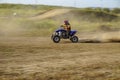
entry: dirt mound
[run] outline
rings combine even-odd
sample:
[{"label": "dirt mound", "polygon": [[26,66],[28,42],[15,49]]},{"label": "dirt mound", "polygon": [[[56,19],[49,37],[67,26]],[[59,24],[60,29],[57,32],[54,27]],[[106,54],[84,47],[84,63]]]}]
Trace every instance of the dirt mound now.
[{"label": "dirt mound", "polygon": [[80,17],[84,18],[82,19],[84,20],[95,21],[99,20],[97,21],[110,21],[114,20],[118,18],[118,16],[113,14],[107,13],[103,11],[87,10],[72,10],[72,13],[77,16]]}]

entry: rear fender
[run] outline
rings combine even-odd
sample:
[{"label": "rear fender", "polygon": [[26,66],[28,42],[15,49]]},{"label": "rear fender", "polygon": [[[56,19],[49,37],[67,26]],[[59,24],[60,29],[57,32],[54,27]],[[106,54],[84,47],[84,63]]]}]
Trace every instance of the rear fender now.
[{"label": "rear fender", "polygon": [[75,30],[71,30],[70,32],[70,36],[72,36],[76,34],[78,32]]}]

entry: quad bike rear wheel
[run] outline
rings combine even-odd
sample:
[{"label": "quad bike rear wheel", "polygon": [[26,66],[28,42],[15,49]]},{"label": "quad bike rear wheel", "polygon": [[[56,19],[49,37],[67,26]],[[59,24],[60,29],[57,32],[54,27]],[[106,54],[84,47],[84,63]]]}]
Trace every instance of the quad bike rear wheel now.
[{"label": "quad bike rear wheel", "polygon": [[71,38],[70,39],[73,43],[77,43],[78,41],[78,37],[76,36],[74,36]]}]

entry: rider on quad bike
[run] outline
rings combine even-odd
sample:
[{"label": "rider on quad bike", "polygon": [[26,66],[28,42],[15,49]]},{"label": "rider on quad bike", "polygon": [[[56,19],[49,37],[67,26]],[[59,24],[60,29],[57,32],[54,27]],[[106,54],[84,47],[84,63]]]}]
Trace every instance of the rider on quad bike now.
[{"label": "rider on quad bike", "polygon": [[71,30],[71,26],[68,20],[66,20],[65,19],[64,24],[65,25],[59,26],[63,28],[58,29],[52,34],[51,39],[54,41],[52,42],[59,43],[61,39],[70,39],[73,43],[77,43],[78,42],[78,38],[75,34],[78,32],[75,30]]},{"label": "rider on quad bike", "polygon": [[69,34],[71,30],[71,26],[68,20],[65,20],[64,23],[65,24],[60,26],[64,28],[64,30],[66,30],[67,37],[69,37]]}]

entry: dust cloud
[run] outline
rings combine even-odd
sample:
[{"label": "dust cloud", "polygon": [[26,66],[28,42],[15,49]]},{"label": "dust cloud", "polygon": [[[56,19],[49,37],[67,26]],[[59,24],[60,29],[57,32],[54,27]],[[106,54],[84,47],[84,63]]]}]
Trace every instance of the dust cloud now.
[{"label": "dust cloud", "polygon": [[102,42],[120,42],[120,31],[116,31],[114,32],[105,32],[101,34],[98,35],[97,39],[101,41]]},{"label": "dust cloud", "polygon": [[1,37],[8,36],[17,36],[21,34],[23,30],[24,29],[20,26],[22,25],[15,20],[17,19],[13,19],[9,18],[11,19],[8,18],[7,19],[3,19],[0,23],[0,35]]},{"label": "dust cloud", "polygon": [[116,31],[112,32],[95,32],[87,34],[83,34],[82,37],[80,35],[79,39],[80,37],[80,42],[83,43],[100,43],[113,42],[120,42],[120,31]]}]

